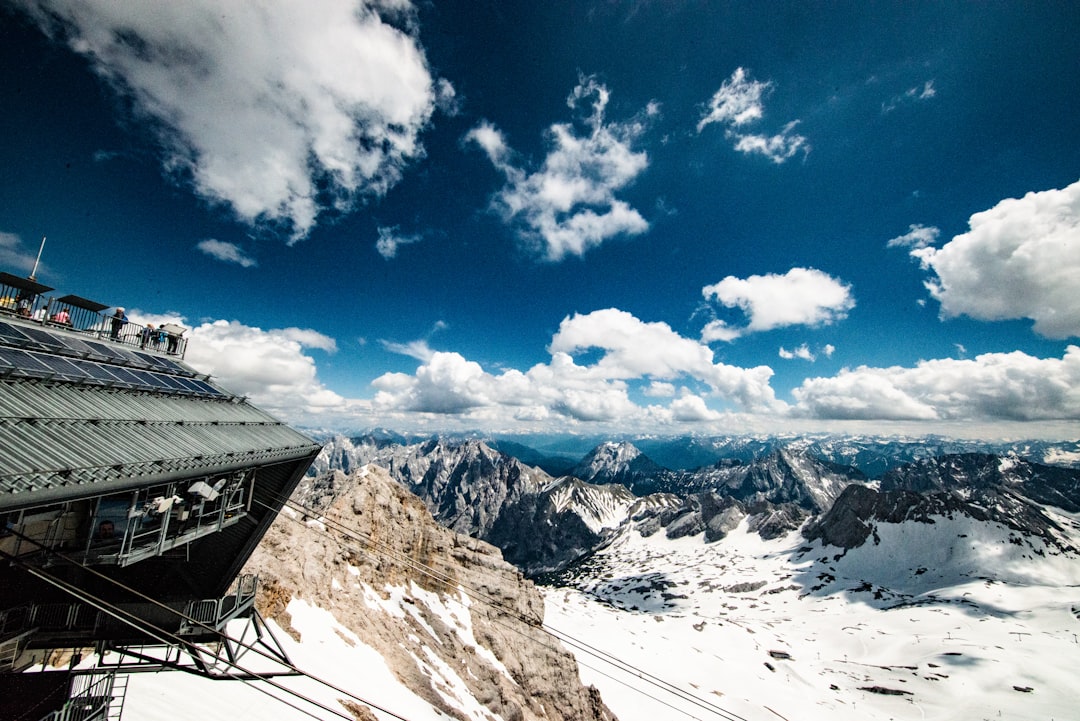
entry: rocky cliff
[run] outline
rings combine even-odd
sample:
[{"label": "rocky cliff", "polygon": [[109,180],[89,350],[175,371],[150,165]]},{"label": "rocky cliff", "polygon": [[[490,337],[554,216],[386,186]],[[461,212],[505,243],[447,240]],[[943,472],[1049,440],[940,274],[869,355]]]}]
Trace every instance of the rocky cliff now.
[{"label": "rocky cliff", "polygon": [[[401,682],[451,718],[469,718],[426,669],[434,662],[466,683],[470,694],[496,718],[519,721],[614,720],[594,689],[581,686],[575,659],[541,628],[544,605],[539,592],[489,544],[458,534],[437,524],[423,503],[380,468],[365,465],[348,476],[338,472],[305,480],[293,498],[312,510],[306,517],[285,509],[244,570],[262,578],[260,610],[287,630],[291,628],[287,605],[295,597],[327,611],[383,656]],[[385,602],[396,595],[408,613],[390,613]],[[448,607],[468,617],[458,620]]]}]

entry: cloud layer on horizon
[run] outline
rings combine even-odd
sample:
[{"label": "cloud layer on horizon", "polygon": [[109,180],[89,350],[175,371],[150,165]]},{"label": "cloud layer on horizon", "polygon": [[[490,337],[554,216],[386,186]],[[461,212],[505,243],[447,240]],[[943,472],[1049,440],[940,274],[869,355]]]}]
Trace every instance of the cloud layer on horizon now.
[{"label": "cloud layer on horizon", "polygon": [[[610,309],[565,318],[549,344],[550,360],[523,371],[507,368],[494,373],[456,352],[434,351],[424,342],[383,345],[390,351],[418,359],[415,373],[385,373],[371,382],[376,394],[369,400],[344,398],[320,383],[311,349],[335,352],[333,340],[315,331],[302,329],[261,330],[233,321],[206,322],[191,329],[188,362],[201,371],[210,373],[229,389],[294,422],[325,426],[362,427],[400,423],[411,428],[447,429],[462,428],[545,431],[576,429],[673,432],[794,427],[801,422],[859,421],[873,423],[904,421],[983,424],[1080,420],[1080,347],[1069,346],[1062,358],[1037,358],[1021,352],[983,354],[974,358],[921,361],[914,366],[844,368],[834,376],[809,378],[792,391],[793,404],[777,399],[769,382],[774,372],[767,365],[746,369],[715,362],[707,345],[679,335],[664,323],[645,323],[624,310]],[[136,314],[138,322],[184,321],[174,317]],[[582,365],[573,356],[584,353],[594,361]]]}]

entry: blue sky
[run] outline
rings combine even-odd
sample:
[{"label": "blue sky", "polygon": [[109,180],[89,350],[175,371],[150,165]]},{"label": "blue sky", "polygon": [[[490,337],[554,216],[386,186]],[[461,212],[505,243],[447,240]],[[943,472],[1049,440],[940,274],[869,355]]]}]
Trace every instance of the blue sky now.
[{"label": "blue sky", "polygon": [[9,0],[0,9],[0,266],[12,273],[29,273],[42,236],[48,237],[38,279],[58,289],[124,307],[137,321],[177,320],[192,330],[188,360],[291,422],[336,429],[709,433],[808,430],[1074,437],[1080,415],[1080,221],[1080,10],[1073,3],[744,3],[648,2],[548,3],[148,2]]}]

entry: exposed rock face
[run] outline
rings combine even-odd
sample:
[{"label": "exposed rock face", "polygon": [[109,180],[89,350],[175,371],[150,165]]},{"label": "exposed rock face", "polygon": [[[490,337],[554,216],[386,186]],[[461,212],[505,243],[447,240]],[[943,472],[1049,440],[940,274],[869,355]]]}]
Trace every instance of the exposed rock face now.
[{"label": "exposed rock face", "polygon": [[825,542],[845,548],[859,547],[873,534],[876,523],[898,523],[910,520],[934,524],[934,518],[962,514],[979,521],[998,523],[1023,534],[1041,537],[1050,545],[1065,550],[1074,550],[1070,537],[1043,505],[1053,505],[1070,512],[1080,509],[1080,474],[1076,470],[1041,466],[1010,457],[1003,458],[987,454],[959,454],[924,460],[890,471],[881,479],[881,492],[862,486],[848,486],[828,512],[806,525],[803,533],[809,539],[821,538]]},{"label": "exposed rock face", "polygon": [[811,512],[820,512],[829,508],[845,487],[853,483],[866,483],[866,477],[856,469],[819,460],[798,449],[784,448],[749,462],[722,461],[711,466],[689,471],[665,471],[637,481],[630,489],[639,495],[660,491],[681,494],[710,491],[725,495],[746,503],[795,504]]},{"label": "exposed rock face", "polygon": [[354,466],[373,464],[387,469],[392,477],[421,499],[440,523],[460,533],[485,539],[505,505],[512,504],[550,484],[554,479],[540,469],[531,467],[476,440],[454,442],[434,438],[411,446],[363,438],[354,442],[339,438],[325,449],[318,462],[334,470],[346,460]]},{"label": "exposed rock face", "polygon": [[[541,629],[544,602],[536,589],[489,544],[456,533],[437,524],[421,501],[392,479],[384,469],[366,466],[348,477],[338,472],[303,483],[297,494],[302,504],[319,509],[323,523],[303,524],[285,514],[279,517],[244,570],[259,574],[264,583],[260,603],[264,613],[289,629],[290,620],[284,606],[295,596],[332,613],[337,620],[382,654],[401,682],[452,718],[464,718],[444,700],[416,661],[434,653],[468,684],[473,697],[503,719],[526,721],[614,720],[594,689],[581,686],[574,658]],[[463,604],[462,589],[469,595],[472,637],[451,626],[433,605]],[[364,601],[367,593],[389,598],[391,588],[405,593],[413,613],[391,615]],[[490,650],[503,669],[485,659]]]},{"label": "exposed rock face", "polygon": [[596,486],[572,477],[563,477],[538,493],[523,496],[503,509],[486,539],[502,549],[504,558],[532,575],[554,570],[582,556],[602,544],[610,534],[610,530],[619,526],[626,518],[636,499],[625,487],[618,485]]}]

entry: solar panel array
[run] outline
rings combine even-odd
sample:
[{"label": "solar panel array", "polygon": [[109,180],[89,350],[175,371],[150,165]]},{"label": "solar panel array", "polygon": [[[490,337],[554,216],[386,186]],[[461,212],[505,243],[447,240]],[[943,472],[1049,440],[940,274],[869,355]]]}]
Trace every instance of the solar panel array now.
[{"label": "solar panel array", "polygon": [[192,369],[174,360],[100,341],[93,337],[81,338],[37,328],[0,321],[0,375],[16,374],[25,376],[209,397],[220,399],[231,397],[210,384]]}]

